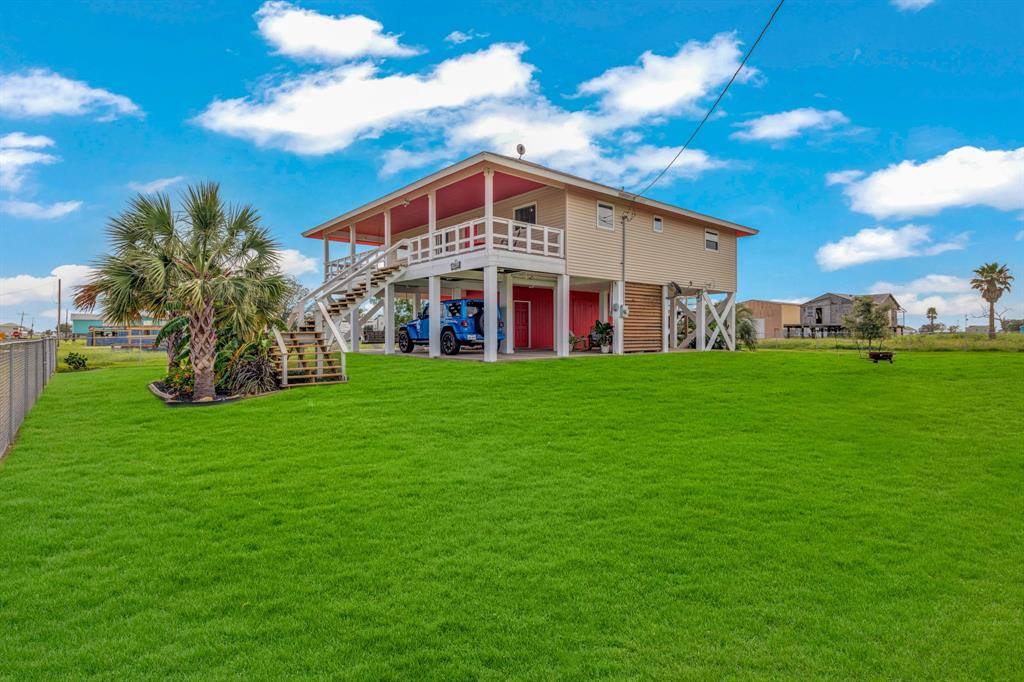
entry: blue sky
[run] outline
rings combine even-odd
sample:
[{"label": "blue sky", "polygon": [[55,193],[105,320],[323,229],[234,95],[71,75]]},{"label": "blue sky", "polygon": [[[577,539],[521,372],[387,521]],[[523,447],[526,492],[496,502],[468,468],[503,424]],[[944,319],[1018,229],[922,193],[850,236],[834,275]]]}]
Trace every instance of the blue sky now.
[{"label": "blue sky", "polygon": [[[70,284],[83,280],[89,263],[104,249],[103,225],[136,190],[162,187],[173,194],[188,182],[216,179],[231,200],[254,203],[285,249],[287,269],[315,282],[320,246],[298,232],[482,148],[510,154],[517,140],[527,145],[529,159],[629,188],[639,185],[670,157],[720,90],[775,4],[773,0],[685,2],[388,3],[384,2],[179,2],[7,3],[0,5],[0,321],[36,318],[36,328],[52,326],[57,274]],[[893,290],[918,324],[925,305],[937,305],[941,321],[959,323],[982,310],[980,298],[964,289],[972,268],[991,259],[1006,262],[1018,277],[1018,289],[999,307],[1024,317],[1024,47],[1024,3],[887,0],[841,3],[789,0],[740,77],[676,170],[650,192],[653,197],[758,228],[762,234],[740,242],[740,297],[805,299],[826,291]]]}]

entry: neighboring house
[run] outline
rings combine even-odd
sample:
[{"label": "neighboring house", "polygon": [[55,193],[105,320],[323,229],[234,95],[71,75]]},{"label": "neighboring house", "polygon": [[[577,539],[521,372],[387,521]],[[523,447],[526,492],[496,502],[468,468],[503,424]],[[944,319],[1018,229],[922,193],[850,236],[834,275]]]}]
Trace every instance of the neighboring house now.
[{"label": "neighboring house", "polygon": [[784,324],[785,337],[813,337],[844,336],[848,333],[844,321],[845,317],[850,314],[856,298],[866,297],[871,299],[878,305],[889,306],[890,327],[893,334],[902,334],[904,328],[899,315],[905,312],[893,295],[888,293],[874,294],[848,294],[826,293],[800,305],[800,321],[795,324]]},{"label": "neighboring house", "polygon": [[987,324],[985,325],[968,325],[965,330],[965,334],[988,334],[989,328]]},{"label": "neighboring house", "polygon": [[[446,298],[479,297],[485,300],[485,326],[494,329],[499,306],[509,329],[501,353],[542,349],[563,357],[569,353],[569,334],[586,335],[597,319],[611,319],[616,328],[614,352],[661,351],[676,347],[675,320],[688,315],[702,331],[692,341],[699,349],[710,348],[721,337],[731,349],[735,344],[732,327],[737,277],[737,240],[757,233],[754,229],[626,192],[530,162],[484,151],[304,231],[303,236],[323,242],[325,283],[297,306],[291,319],[293,333],[315,317],[324,335],[338,334],[344,348],[359,348],[348,329],[360,329],[371,297],[382,298],[387,339],[394,338],[391,312],[395,295],[430,301],[432,311]],[[431,316],[430,356],[439,356],[439,319]],[[484,360],[497,360],[498,344],[485,334]],[[331,259],[331,242],[347,243],[345,258]],[[372,247],[371,252],[357,251],[356,244]],[[725,324],[711,324],[717,315]]]},{"label": "neighboring house", "polygon": [[70,313],[73,339],[85,339],[87,346],[131,346],[152,349],[156,348],[156,337],[163,324],[162,320],[147,315],[131,325],[118,325],[106,322],[101,315],[90,313]]},{"label": "neighboring house", "polygon": [[7,340],[18,338],[27,337],[29,334],[29,329],[22,326],[16,323],[0,323],[0,338]]},{"label": "neighboring house", "polygon": [[801,305],[797,303],[754,299],[740,303],[750,310],[758,333],[758,338],[783,338],[785,334],[785,325],[798,325],[800,321]]}]

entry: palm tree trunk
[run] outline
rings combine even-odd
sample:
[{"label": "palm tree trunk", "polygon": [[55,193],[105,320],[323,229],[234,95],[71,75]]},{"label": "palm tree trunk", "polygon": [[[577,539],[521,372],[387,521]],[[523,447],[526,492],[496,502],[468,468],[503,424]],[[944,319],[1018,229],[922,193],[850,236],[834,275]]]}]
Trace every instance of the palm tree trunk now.
[{"label": "palm tree trunk", "polygon": [[203,308],[190,314],[189,322],[190,336],[190,356],[195,378],[193,401],[208,401],[213,399],[215,394],[215,362],[216,332],[214,324],[214,307],[212,300],[206,302]]},{"label": "palm tree trunk", "polygon": [[995,324],[995,317],[994,308],[995,304],[993,301],[989,301],[989,332],[988,334],[990,339],[996,339]]}]

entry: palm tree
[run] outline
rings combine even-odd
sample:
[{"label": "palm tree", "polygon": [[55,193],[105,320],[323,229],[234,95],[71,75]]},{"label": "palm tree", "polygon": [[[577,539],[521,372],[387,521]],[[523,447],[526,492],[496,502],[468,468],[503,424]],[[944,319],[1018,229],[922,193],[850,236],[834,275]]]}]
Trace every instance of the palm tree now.
[{"label": "palm tree", "polygon": [[108,234],[114,250],[99,260],[90,282],[78,288],[75,303],[86,310],[100,303],[105,318],[126,325],[145,312],[187,317],[190,359],[195,376],[194,399],[201,402],[214,398],[217,325],[228,325],[239,337],[256,337],[277,315],[287,287],[277,271],[277,246],[251,206],[232,207],[223,205],[216,182],[189,186],[183,195],[183,210],[176,216],[167,195],[137,196],[129,204],[128,209],[108,223]]},{"label": "palm tree", "polygon": [[929,307],[926,312],[926,317],[929,321],[930,327],[930,332],[935,332],[935,321],[938,315],[935,307]]},{"label": "palm tree", "polygon": [[1011,291],[1011,283],[1014,279],[1006,265],[1001,265],[996,262],[984,264],[973,271],[976,277],[971,280],[971,287],[980,291],[983,298],[989,305],[989,338],[993,340],[996,336],[995,327],[995,304],[1004,293]]}]

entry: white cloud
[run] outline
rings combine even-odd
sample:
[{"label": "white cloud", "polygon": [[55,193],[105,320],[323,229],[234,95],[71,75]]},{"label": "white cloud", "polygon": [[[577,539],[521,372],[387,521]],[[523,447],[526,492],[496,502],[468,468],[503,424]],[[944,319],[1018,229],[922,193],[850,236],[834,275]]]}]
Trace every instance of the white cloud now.
[{"label": "white cloud", "polygon": [[891,0],[891,4],[901,11],[918,11],[932,4],[936,0]]},{"label": "white cloud", "polygon": [[808,130],[827,130],[848,123],[849,119],[838,110],[829,110],[825,111],[813,108],[801,108],[763,116],[735,124],[743,129],[730,135],[734,139],[749,141],[758,141],[763,140],[776,141],[793,138]]},{"label": "white cloud", "polygon": [[0,212],[19,218],[35,220],[47,220],[60,218],[73,212],[82,205],[82,201],[70,201],[58,202],[47,205],[26,201],[9,200],[0,202]]},{"label": "white cloud", "polygon": [[39,164],[50,164],[59,160],[57,156],[36,150],[44,147],[53,146],[55,141],[43,135],[31,136],[21,132],[14,132],[0,137],[0,189],[11,192],[17,191],[21,188],[30,167]]},{"label": "white cloud", "polygon": [[94,269],[84,265],[69,264],[55,267],[49,275],[40,277],[24,274],[17,275],[10,277],[0,277],[0,306],[16,305],[24,303],[39,302],[50,302],[56,300],[57,282],[60,278],[62,288],[65,293],[70,292],[70,287],[87,282]]},{"label": "white cloud", "polygon": [[981,205],[1007,211],[1024,208],[1024,147],[1013,150],[988,150],[964,145],[920,164],[906,160],[871,174],[859,181],[850,183],[843,192],[850,198],[852,209],[878,218],[934,215],[947,208]]},{"label": "white cloud", "polygon": [[871,286],[870,291],[879,293],[886,292],[892,293],[906,310],[908,315],[924,316],[929,307],[935,307],[940,317],[956,316],[978,312],[981,299],[977,292],[973,292],[968,278],[951,275],[930,274],[905,283],[897,283],[882,281],[876,282]]},{"label": "white cloud", "polygon": [[1016,242],[1017,241],[1024,241],[1024,230],[1020,230],[1022,231],[1017,232],[1014,238]]},{"label": "white cloud", "polygon": [[[692,112],[698,102],[714,88],[725,83],[736,70],[742,57],[739,41],[733,33],[719,33],[707,42],[689,41],[679,49],[675,55],[665,57],[648,51],[641,55],[639,65],[615,67],[579,86],[579,94],[600,95],[602,110],[611,115],[621,115],[634,120],[647,115]],[[756,76],[757,70],[747,66],[737,77],[738,82],[745,82]]]},{"label": "white cloud", "polygon": [[96,113],[99,119],[105,121],[114,119],[120,115],[141,116],[142,110],[128,98],[99,88],[94,88],[82,81],[71,80],[47,69],[33,69],[20,73],[0,74],[0,114],[16,118],[39,117],[53,115],[68,115],[77,116]]},{"label": "white cloud", "polygon": [[479,33],[476,31],[471,29],[465,32],[457,30],[453,31],[446,36],[444,40],[454,45],[458,45],[475,39],[488,37],[489,33]]},{"label": "white cloud", "polygon": [[296,249],[282,249],[278,252],[279,256],[279,268],[282,273],[296,277],[316,271],[321,267],[320,263],[314,258],[306,256]]},{"label": "white cloud", "polygon": [[377,67],[370,64],[346,66],[287,79],[281,85],[264,89],[256,99],[242,98],[214,102],[195,120],[208,129],[254,141],[260,145],[281,147],[302,154],[324,154],[342,149],[361,137],[370,137],[397,127],[427,122],[427,116],[492,99],[526,93],[534,68],[520,60],[526,46],[515,44],[496,44],[486,49],[444,61],[425,75],[380,75]]},{"label": "white cloud", "polygon": [[369,56],[384,57],[388,56],[401,57],[415,55],[419,51],[400,44],[399,36],[384,33],[382,23],[361,15],[346,15],[332,16],[301,8],[288,2],[272,1],[263,4],[255,14],[260,34],[283,55],[307,60],[329,62],[342,62]]},{"label": "white cloud", "polygon": [[967,238],[967,234],[961,234],[946,242],[933,243],[929,227],[909,224],[897,229],[883,227],[865,228],[853,235],[844,237],[836,242],[829,242],[820,247],[816,254],[816,260],[823,270],[830,271],[869,262],[919,256],[927,256],[964,248]]},{"label": "white cloud", "polygon": [[150,194],[163,191],[163,190],[184,180],[184,176],[179,175],[171,177],[157,179],[147,182],[128,182],[129,189],[144,194]]},{"label": "white cloud", "polygon": [[835,185],[847,185],[864,176],[864,172],[859,170],[844,170],[827,173],[825,177],[826,185],[830,186]]}]

